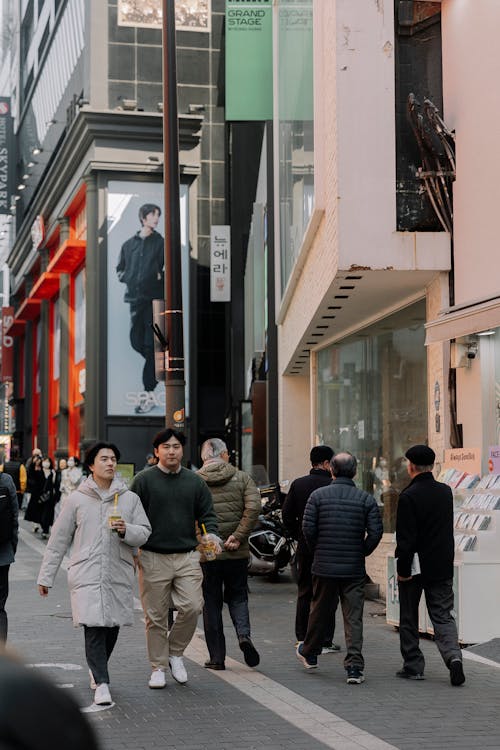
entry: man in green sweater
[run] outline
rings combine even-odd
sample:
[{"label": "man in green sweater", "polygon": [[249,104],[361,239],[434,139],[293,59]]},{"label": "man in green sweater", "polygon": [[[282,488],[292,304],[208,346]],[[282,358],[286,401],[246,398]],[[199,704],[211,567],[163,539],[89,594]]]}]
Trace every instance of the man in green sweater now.
[{"label": "man in green sweater", "polygon": [[[197,475],[181,466],[185,436],[180,432],[169,428],[158,433],[152,441],[158,464],[136,474],[130,489],[139,495],[152,527],[152,534],[140,552],[139,586],[146,622],[146,640],[152,672],[149,682],[149,688],[165,688],[165,670],[169,667],[173,677],[179,683],[187,682],[187,675],[182,656],[194,633],[203,604],[202,587],[202,574],[199,562],[195,524],[207,531],[202,542],[214,542],[218,547],[217,521],[210,492],[205,482]],[[172,629],[168,632],[168,611],[173,593],[178,614]]]}]

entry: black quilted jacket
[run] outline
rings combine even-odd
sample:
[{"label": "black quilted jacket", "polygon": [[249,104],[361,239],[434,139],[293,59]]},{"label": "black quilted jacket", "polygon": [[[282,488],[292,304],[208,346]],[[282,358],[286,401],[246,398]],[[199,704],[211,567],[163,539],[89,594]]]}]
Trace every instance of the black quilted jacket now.
[{"label": "black quilted jacket", "polygon": [[383,530],[381,515],[374,498],[364,491],[357,488],[352,480],[344,477],[339,477],[326,487],[316,490],[311,494],[305,509],[303,521],[303,533],[307,543],[314,555],[312,573],[319,576],[341,578],[362,578],[365,574],[365,558],[375,550],[382,536]]}]

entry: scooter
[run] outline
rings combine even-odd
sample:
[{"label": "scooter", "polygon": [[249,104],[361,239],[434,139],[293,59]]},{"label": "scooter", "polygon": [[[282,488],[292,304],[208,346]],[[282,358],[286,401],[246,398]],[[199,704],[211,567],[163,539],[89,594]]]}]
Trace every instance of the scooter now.
[{"label": "scooter", "polygon": [[262,487],[258,487],[263,501],[263,508],[256,527],[251,533],[248,540],[250,552],[248,570],[249,575],[268,575],[272,580],[276,580],[289,563],[293,566],[296,549],[296,542],[287,531],[282,522],[281,511],[284,497],[281,492],[279,484],[273,484]]}]

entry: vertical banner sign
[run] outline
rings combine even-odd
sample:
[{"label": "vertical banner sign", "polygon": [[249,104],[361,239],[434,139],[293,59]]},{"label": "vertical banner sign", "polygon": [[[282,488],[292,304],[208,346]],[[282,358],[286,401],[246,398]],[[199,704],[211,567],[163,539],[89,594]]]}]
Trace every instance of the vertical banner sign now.
[{"label": "vertical banner sign", "polygon": [[237,120],[254,121],[271,120],[273,115],[272,28],[272,0],[226,0],[226,78],[225,85],[226,121]]},{"label": "vertical banner sign", "polygon": [[1,382],[13,382],[13,337],[7,333],[13,322],[14,316],[14,307],[2,307],[1,342]]},{"label": "vertical banner sign", "polygon": [[230,248],[230,226],[227,225],[211,226],[210,281],[210,300],[213,302],[229,302],[231,298]]},{"label": "vertical banner sign", "polygon": [[312,121],[314,108],[313,95],[313,4],[312,0],[280,0],[278,18],[278,45],[280,85],[279,90],[279,120],[284,121]]},{"label": "vertical banner sign", "polygon": [[12,177],[14,161],[13,146],[11,109],[10,98],[4,97],[0,97],[0,214],[10,214],[10,205],[11,195],[13,191],[13,182]]}]

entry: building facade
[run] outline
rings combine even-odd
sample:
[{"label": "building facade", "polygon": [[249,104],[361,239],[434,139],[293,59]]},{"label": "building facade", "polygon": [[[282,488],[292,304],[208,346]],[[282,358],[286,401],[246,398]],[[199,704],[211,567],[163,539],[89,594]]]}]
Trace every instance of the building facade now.
[{"label": "building facade", "polygon": [[[165,220],[163,213],[162,70],[161,5],[89,0],[30,0],[20,4],[19,34],[10,45],[12,75],[9,90],[13,104],[18,175],[11,205],[16,227],[8,258],[11,275],[13,321],[8,333],[14,338],[15,364],[11,402],[15,409],[14,440],[26,455],[36,445],[53,456],[79,455],[86,444],[98,438],[112,440],[122,448],[122,462],[142,469],[152,436],[165,420],[165,385],[152,370],[153,335],[148,322],[153,299],[162,298],[163,268],[148,256],[132,271],[143,279],[148,291],[137,291],[138,283],[124,267],[127,246],[141,244],[144,212],[156,217],[149,253],[162,253]],[[226,223],[225,184],[225,128],[219,90],[224,3],[215,1],[176,5],[182,279],[186,385],[186,425],[189,438],[188,459],[196,462],[199,439],[224,432],[226,405],[226,305],[209,302],[210,225]],[[15,72],[17,59],[23,60],[18,79]],[[137,300],[147,305],[144,315]]]}]

